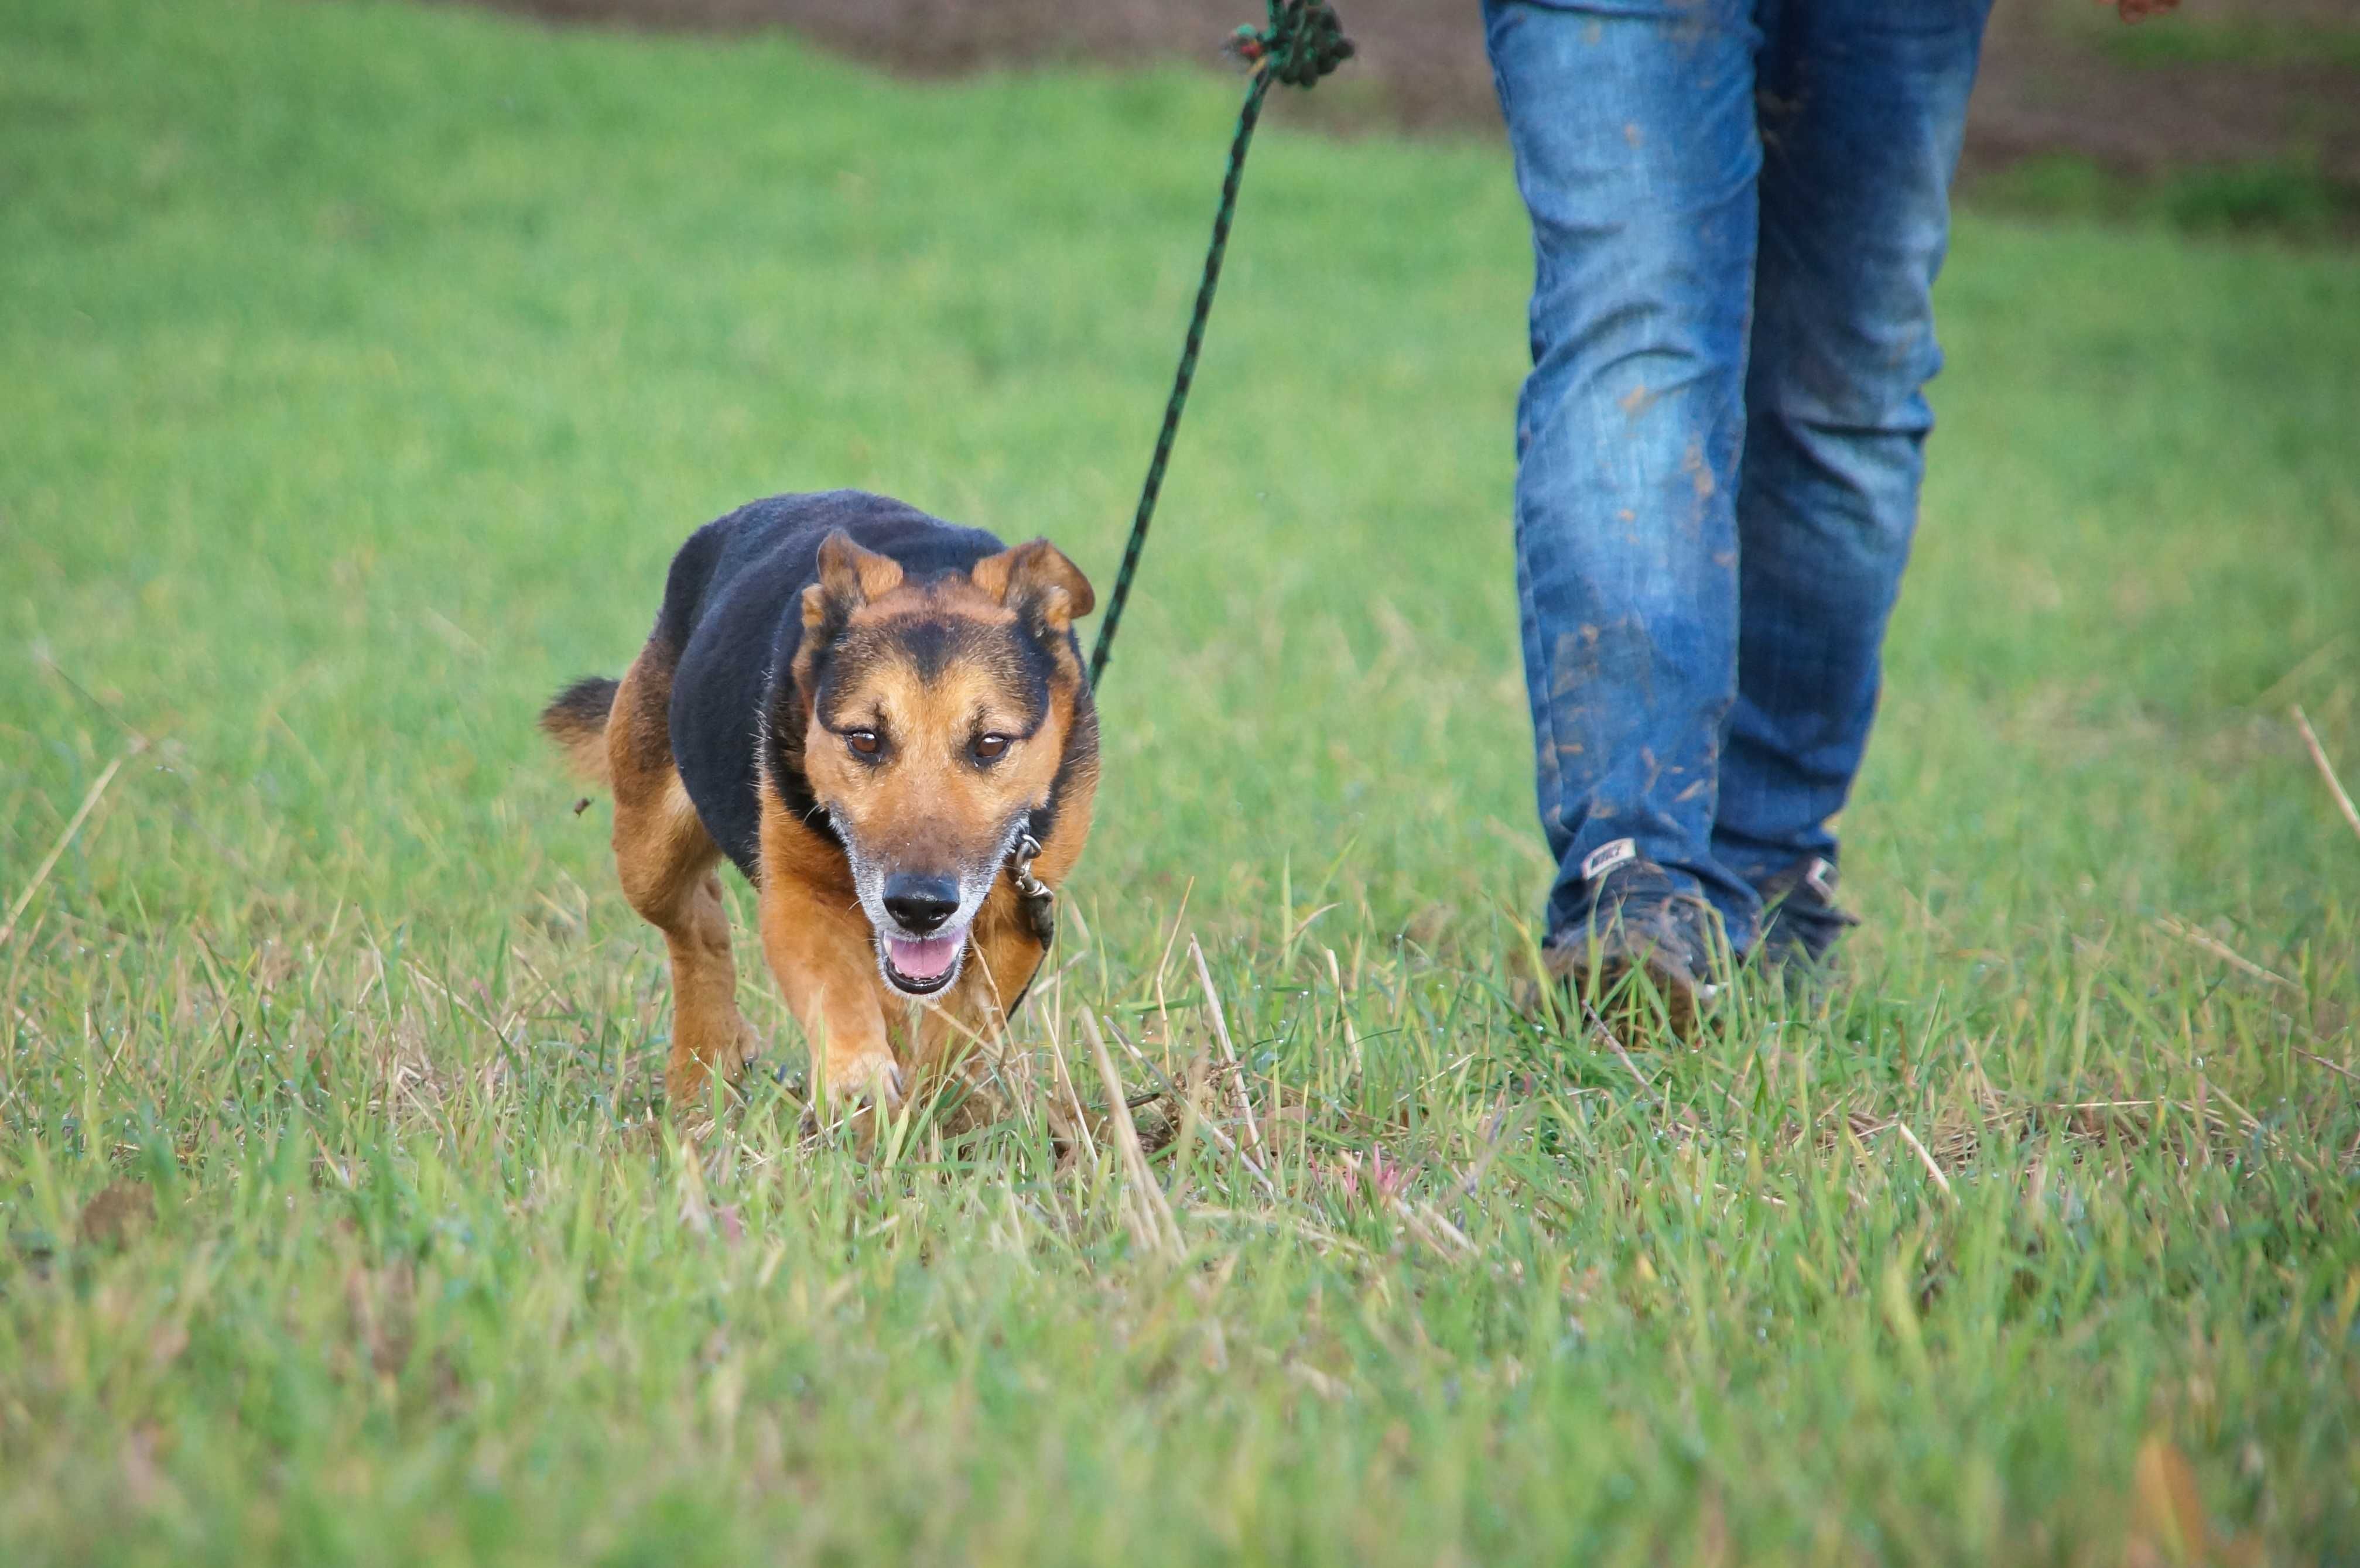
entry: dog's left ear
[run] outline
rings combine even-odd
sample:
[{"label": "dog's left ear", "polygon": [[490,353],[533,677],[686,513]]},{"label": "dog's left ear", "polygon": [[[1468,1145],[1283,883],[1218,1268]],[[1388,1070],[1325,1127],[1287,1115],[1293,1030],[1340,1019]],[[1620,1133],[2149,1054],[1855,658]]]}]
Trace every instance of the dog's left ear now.
[{"label": "dog's left ear", "polygon": [[1035,539],[977,561],[969,575],[978,589],[1039,628],[1060,637],[1068,632],[1076,617],[1089,614],[1095,606],[1095,594],[1087,578],[1064,553],[1043,538]]},{"label": "dog's left ear", "polygon": [[803,590],[801,613],[807,632],[825,637],[840,630],[853,611],[901,585],[904,570],[894,560],[857,545],[844,529],[836,528],[824,539],[817,553],[816,580]]}]

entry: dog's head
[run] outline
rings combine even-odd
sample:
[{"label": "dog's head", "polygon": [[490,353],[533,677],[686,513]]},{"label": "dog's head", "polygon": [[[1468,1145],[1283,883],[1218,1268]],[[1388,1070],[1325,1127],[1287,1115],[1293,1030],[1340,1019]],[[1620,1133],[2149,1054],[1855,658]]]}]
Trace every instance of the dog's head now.
[{"label": "dog's head", "polygon": [[968,929],[1035,810],[1048,803],[1072,731],[1084,679],[1070,628],[1095,603],[1086,577],[1055,547],[1038,539],[980,560],[969,571],[912,581],[895,561],[861,548],[838,530],[821,546],[817,580],[804,591],[794,677],[803,703],[803,772],[846,850],[860,904],[876,934],[880,967],[888,983],[905,996],[929,996],[948,988],[963,965]]}]

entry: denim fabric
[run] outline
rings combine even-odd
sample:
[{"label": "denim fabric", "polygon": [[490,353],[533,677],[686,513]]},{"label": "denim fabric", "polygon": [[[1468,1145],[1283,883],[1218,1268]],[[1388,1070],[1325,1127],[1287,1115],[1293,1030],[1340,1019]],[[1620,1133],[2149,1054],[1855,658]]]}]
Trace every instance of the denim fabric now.
[{"label": "denim fabric", "polygon": [[1612,877],[1618,901],[1647,890],[1705,898],[1740,950],[1756,936],[1763,884],[1806,857],[1836,857],[1831,825],[1861,762],[1879,689],[1879,651],[1913,532],[1928,411],[1921,388],[1939,368],[1928,296],[1947,240],[1948,196],[1989,0],[1692,0],[1680,4],[1485,3],[1486,36],[1535,245],[1530,373],[1519,404],[1516,522],[1518,586],[1544,831],[1560,868],[1547,909],[1553,932],[1581,926]]}]

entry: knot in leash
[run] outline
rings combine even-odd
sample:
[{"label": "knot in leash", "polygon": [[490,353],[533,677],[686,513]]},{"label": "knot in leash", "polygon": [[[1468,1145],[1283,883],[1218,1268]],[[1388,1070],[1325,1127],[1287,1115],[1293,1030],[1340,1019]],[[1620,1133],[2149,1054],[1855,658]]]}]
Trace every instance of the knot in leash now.
[{"label": "knot in leash", "polygon": [[1240,27],[1227,42],[1227,51],[1248,65],[1252,74],[1235,131],[1197,295],[1160,431],[1119,572],[1099,626],[1087,671],[1093,688],[1099,684],[1134,577],[1193,380],[1233,220],[1245,159],[1272,82],[1309,89],[1356,52],[1333,7],[1320,0],[1266,0],[1268,22],[1264,27]]},{"label": "knot in leash", "polygon": [[1226,51],[1256,71],[1264,72],[1284,84],[1308,89],[1355,54],[1355,46],[1343,33],[1340,19],[1331,6],[1313,0],[1267,0],[1268,24],[1262,29],[1241,24],[1225,46]]}]

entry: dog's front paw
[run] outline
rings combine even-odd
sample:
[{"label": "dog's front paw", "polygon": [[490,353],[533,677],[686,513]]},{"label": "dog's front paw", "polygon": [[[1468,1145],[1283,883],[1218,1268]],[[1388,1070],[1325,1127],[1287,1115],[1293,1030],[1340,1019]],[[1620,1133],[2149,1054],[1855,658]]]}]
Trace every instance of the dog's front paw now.
[{"label": "dog's front paw", "polygon": [[741,1019],[722,1029],[676,1035],[665,1074],[667,1098],[676,1106],[705,1099],[716,1079],[725,1085],[736,1086],[742,1076],[747,1062],[759,1053],[760,1040],[750,1026]]},{"label": "dog's front paw", "polygon": [[880,1049],[840,1056],[831,1054],[824,1079],[832,1113],[842,1117],[874,1106],[889,1113],[902,1105],[905,1083],[904,1071],[889,1050]]}]

